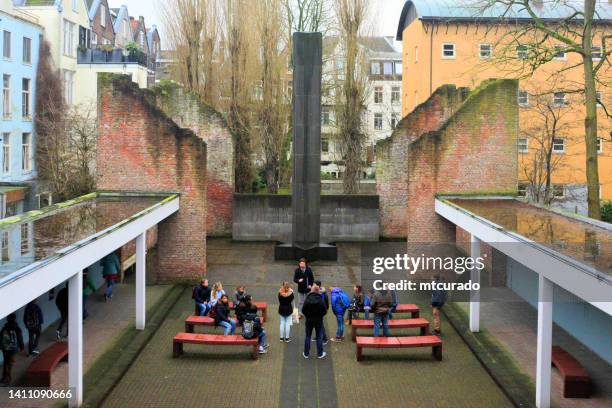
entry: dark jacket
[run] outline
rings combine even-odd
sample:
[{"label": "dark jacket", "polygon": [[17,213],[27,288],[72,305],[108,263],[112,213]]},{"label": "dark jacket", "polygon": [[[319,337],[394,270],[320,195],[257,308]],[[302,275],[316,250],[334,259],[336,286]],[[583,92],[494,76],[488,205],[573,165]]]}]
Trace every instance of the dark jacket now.
[{"label": "dark jacket", "polygon": [[[314,281],[314,276],[311,268],[307,266],[303,272],[299,267],[295,269],[294,273],[294,277],[293,281],[298,285],[298,292],[303,294],[310,292],[308,287],[313,285]],[[300,279],[303,279],[303,281],[299,282]]]},{"label": "dark jacket", "polygon": [[217,326],[220,322],[224,321],[229,323],[230,311],[229,306],[228,304],[224,304],[221,302],[217,302],[215,306],[215,313],[216,311],[215,319],[215,323]]},{"label": "dark jacket", "polygon": [[67,314],[68,312],[68,291],[67,287],[63,287],[58,293],[55,300],[56,304],[57,307],[62,314]]},{"label": "dark jacket", "polygon": [[258,309],[257,310],[257,306],[251,303],[248,303],[244,301],[241,301],[236,307],[236,317],[240,325],[244,322],[246,315],[250,313],[256,314]]},{"label": "dark jacket", "polygon": [[[23,318],[24,325],[29,329],[36,329],[41,327],[44,322],[43,318],[43,314],[41,309],[39,305],[35,303],[28,303],[25,308]],[[32,325],[35,321],[36,325]],[[27,326],[30,324],[32,327]]]},{"label": "dark jacket", "polygon": [[323,287],[321,287],[320,290],[320,295],[323,296],[324,301],[326,309],[329,310],[330,303],[329,300],[329,296],[327,290]]},{"label": "dark jacket", "polygon": [[247,292],[240,292],[236,291],[234,294],[235,298],[235,302],[234,302],[236,306],[242,301],[247,294],[245,293]]},{"label": "dark jacket", "polygon": [[278,294],[279,306],[278,311],[279,315],[286,317],[291,315],[293,312],[293,307],[294,295],[292,291],[290,294],[284,297],[281,293]]},{"label": "dark jacket", "polygon": [[388,313],[392,306],[393,300],[391,293],[385,290],[376,291],[372,297],[371,302],[371,310],[375,313],[380,315]]},{"label": "dark jacket", "polygon": [[117,279],[120,272],[120,263],[119,258],[116,253],[113,252],[104,257],[101,261],[101,264],[103,268],[102,274],[105,279]]},{"label": "dark jacket", "polygon": [[205,287],[200,284],[196,289],[195,294],[195,302],[198,303],[203,303],[210,302],[211,290],[211,288],[207,286]]},{"label": "dark jacket", "polygon": [[324,298],[321,294],[310,292],[306,297],[303,305],[302,312],[306,318],[307,322],[312,323],[321,324],[323,319],[327,312],[327,309],[325,305]]},{"label": "dark jacket", "polygon": [[352,299],[350,309],[356,311],[363,311],[364,309],[364,297],[363,293],[358,293],[360,294],[354,294]]},{"label": "dark jacket", "polygon": [[[2,339],[4,335],[5,331],[14,330],[16,334],[19,349],[22,350],[24,349],[24,345],[22,331],[18,324],[14,323],[7,322],[4,326],[0,332],[0,339]],[[7,350],[2,350],[5,351],[9,351]]]},{"label": "dark jacket", "polygon": [[[432,306],[438,307],[442,307],[447,300],[448,294],[449,293],[445,290],[440,290],[434,289],[432,292],[432,297],[431,302]],[[436,283],[440,283],[442,281],[435,281]]]}]

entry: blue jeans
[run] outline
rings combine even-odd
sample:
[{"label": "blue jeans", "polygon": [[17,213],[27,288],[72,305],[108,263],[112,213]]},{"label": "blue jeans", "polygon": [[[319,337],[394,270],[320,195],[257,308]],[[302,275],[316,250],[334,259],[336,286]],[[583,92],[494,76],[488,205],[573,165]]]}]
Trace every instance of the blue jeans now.
[{"label": "blue jeans", "polygon": [[105,293],[108,298],[111,298],[113,294],[113,287],[115,283],[115,280],[113,279],[106,279],[107,288],[106,289]]},{"label": "blue jeans", "polygon": [[198,315],[201,316],[206,316],[210,310],[211,308],[209,304],[207,303],[200,303],[196,302],[196,306],[198,310]]},{"label": "blue jeans", "polygon": [[388,323],[389,315],[388,313],[382,315],[378,314],[374,314],[374,337],[378,337],[379,336],[380,326],[381,321],[382,321],[383,329],[383,336],[388,337],[389,335]]},{"label": "blue jeans", "polygon": [[344,321],[344,313],[342,314],[337,314],[335,315],[337,322],[337,326],[336,337],[339,338],[343,337],[344,335],[345,324]]},{"label": "blue jeans", "polygon": [[266,334],[265,330],[261,329],[263,330],[259,333],[258,338],[259,347],[262,348],[265,346],[266,342]]},{"label": "blue jeans", "polygon": [[236,323],[235,321],[230,319],[229,322],[223,321],[219,321],[219,326],[223,327],[224,329],[224,335],[226,336],[230,334],[235,334],[236,327]]},{"label": "blue jeans", "polygon": [[306,332],[304,350],[304,355],[309,356],[311,344],[312,330],[314,329],[316,334],[317,354],[319,356],[321,356],[323,352],[323,326],[322,322],[310,322],[306,321],[305,328]]}]

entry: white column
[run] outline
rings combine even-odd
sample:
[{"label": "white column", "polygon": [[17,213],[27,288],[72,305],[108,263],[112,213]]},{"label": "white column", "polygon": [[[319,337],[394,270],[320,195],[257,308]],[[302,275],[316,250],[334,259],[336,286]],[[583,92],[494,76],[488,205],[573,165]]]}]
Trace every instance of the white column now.
[{"label": "white column", "polygon": [[141,330],[145,328],[145,318],[146,299],[145,299],[146,283],[146,232],[145,232],[137,236],[136,241],[136,321],[135,323],[136,329]]},{"label": "white column", "polygon": [[[480,290],[472,290],[470,293],[469,322],[470,330],[472,332],[479,332],[480,316]],[[475,236],[471,234],[470,256],[474,259],[480,257],[481,250],[480,245],[480,240]],[[470,278],[473,283],[480,283],[480,271],[474,267],[470,271]]]},{"label": "white column", "polygon": [[539,279],[538,304],[538,321],[537,344],[536,396],[536,406],[539,408],[550,408],[551,378],[551,357],[552,341],[553,283],[540,274]]},{"label": "white column", "polygon": [[81,270],[68,280],[68,294],[69,298],[68,319],[68,341],[69,387],[72,394],[69,404],[70,407],[80,407],[83,400],[83,328],[82,324],[83,300],[83,275]]}]

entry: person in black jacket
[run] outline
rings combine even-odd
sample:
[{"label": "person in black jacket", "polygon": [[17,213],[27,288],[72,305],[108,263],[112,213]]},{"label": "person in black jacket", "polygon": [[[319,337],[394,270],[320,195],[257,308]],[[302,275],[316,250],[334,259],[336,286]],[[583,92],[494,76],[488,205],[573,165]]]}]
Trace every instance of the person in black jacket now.
[{"label": "person in black jacket", "polygon": [[325,358],[326,354],[323,350],[323,333],[322,329],[323,323],[323,317],[326,315],[327,311],[324,300],[317,285],[313,285],[311,292],[307,295],[302,308],[302,312],[306,318],[306,334],[303,355],[304,358],[309,358],[312,330],[314,329],[316,334],[317,354],[319,359]]},{"label": "person in black jacket", "polygon": [[39,355],[38,345],[43,322],[43,314],[40,306],[36,302],[36,298],[26,305],[24,312],[23,319],[24,324],[28,331],[28,355]]},{"label": "person in black jacket", "polygon": [[199,316],[203,316],[207,315],[211,308],[210,303],[211,290],[207,279],[202,279],[200,285],[197,286],[194,291],[194,299],[197,311]]},{"label": "person in black jacket", "polygon": [[256,315],[258,310],[257,306],[252,303],[252,296],[247,294],[242,299],[239,304],[235,307],[236,318],[238,322],[238,325],[242,326],[245,319],[246,315],[250,313]]},{"label": "person in black jacket", "polygon": [[[56,305],[60,313],[60,322],[56,331],[57,340],[61,340],[62,336],[63,326],[67,323],[68,317],[68,285],[66,284],[58,293],[55,300]],[[66,337],[67,335],[68,329],[66,329]]]},{"label": "person in black jacket", "polygon": [[15,356],[19,350],[24,351],[24,345],[22,332],[17,322],[16,314],[12,313],[7,316],[7,321],[6,323],[0,332],[0,346],[3,356],[3,369],[2,378],[0,382],[7,385],[11,384],[12,378],[12,371],[15,361]]},{"label": "person in black jacket", "polygon": [[302,309],[306,296],[310,292],[311,288],[314,283],[314,275],[311,269],[307,264],[305,258],[301,258],[298,264],[298,268],[295,269],[293,281],[298,285],[298,289],[299,305],[300,310]]},{"label": "person in black jacket", "polygon": [[287,343],[291,342],[290,329],[292,321],[294,294],[289,283],[285,281],[279,290],[278,296],[279,304],[278,313],[280,316],[280,341]]},{"label": "person in black jacket", "polygon": [[235,334],[236,326],[236,322],[229,317],[230,311],[229,305],[228,296],[223,294],[215,306],[215,325],[224,327],[224,335]]}]

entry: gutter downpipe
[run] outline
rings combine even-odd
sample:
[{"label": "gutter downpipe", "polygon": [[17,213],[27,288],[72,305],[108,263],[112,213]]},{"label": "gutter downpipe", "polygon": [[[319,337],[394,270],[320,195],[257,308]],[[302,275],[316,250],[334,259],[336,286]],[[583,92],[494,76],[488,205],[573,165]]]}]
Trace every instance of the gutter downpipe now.
[{"label": "gutter downpipe", "polygon": [[429,92],[430,92],[429,96],[431,96],[433,92],[433,42],[433,38],[434,24],[433,21],[431,25],[430,42],[430,56],[429,77]]}]

